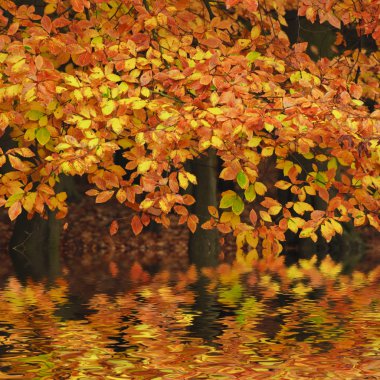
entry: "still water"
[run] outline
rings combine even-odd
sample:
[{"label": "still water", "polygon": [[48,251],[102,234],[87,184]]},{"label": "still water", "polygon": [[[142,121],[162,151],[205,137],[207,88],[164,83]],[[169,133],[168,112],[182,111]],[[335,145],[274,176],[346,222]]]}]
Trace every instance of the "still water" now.
[{"label": "still water", "polygon": [[282,259],[260,260],[249,267],[237,263],[197,272],[193,266],[183,273],[162,272],[152,275],[144,272],[138,264],[133,265],[127,273],[113,272],[114,289],[110,285],[105,292],[80,290],[80,283],[70,284],[70,273],[49,283],[28,281],[22,283],[15,277],[9,277],[0,290],[0,379],[269,379],[380,379],[380,267],[367,274],[355,272],[349,276],[341,274],[341,267],[327,258],[320,264],[313,260],[301,260],[299,264],[286,268]]}]

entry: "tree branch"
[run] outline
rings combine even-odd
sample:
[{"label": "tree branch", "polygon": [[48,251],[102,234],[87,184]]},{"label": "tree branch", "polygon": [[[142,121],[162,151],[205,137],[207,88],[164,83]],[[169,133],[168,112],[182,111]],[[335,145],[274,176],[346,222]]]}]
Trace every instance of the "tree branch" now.
[{"label": "tree branch", "polygon": [[210,19],[212,20],[215,16],[212,11],[209,1],[210,0],[202,0],[205,5],[209,15]]}]

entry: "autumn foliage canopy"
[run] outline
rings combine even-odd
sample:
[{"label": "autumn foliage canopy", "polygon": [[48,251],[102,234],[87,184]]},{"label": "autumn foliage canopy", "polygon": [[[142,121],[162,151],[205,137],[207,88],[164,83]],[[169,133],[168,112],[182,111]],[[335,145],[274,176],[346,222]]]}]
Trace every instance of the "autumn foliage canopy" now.
[{"label": "autumn foliage canopy", "polygon": [[[93,187],[87,192],[98,204],[114,198],[136,212],[132,220],[132,228],[136,234],[153,220],[166,226],[170,224],[169,214],[174,214],[194,232],[198,224],[207,229],[216,228],[223,233],[234,232],[239,247],[255,257],[259,246],[263,255],[280,253],[287,230],[315,241],[320,235],[328,241],[337,233],[342,233],[342,222],[353,220],[355,227],[368,224],[379,230],[380,111],[376,105],[379,94],[379,53],[357,46],[348,49],[342,30],[352,30],[358,37],[380,42],[380,2],[375,0],[352,1],[348,0],[224,0],[220,1],[148,0],[47,0],[43,12],[36,13],[33,6],[16,6],[12,1],[1,0],[0,7],[0,205],[7,208],[12,221],[24,210],[30,215],[55,211],[58,219],[67,214],[66,193],[58,190],[57,184],[63,176],[84,176]],[[195,199],[185,191],[190,184],[196,185],[197,179],[187,163],[215,151],[221,162],[220,179],[236,185],[221,194],[219,207],[209,207],[209,220],[203,223],[189,210]],[[314,23],[328,23],[336,34],[335,57],[312,60],[307,52],[307,41],[291,44],[286,33],[287,13],[291,10]],[[115,162],[116,151],[122,151],[127,166]],[[268,188],[267,165],[272,165],[273,187]],[[292,194],[285,203],[280,201],[280,192]],[[376,107],[366,107],[369,99]]]}]

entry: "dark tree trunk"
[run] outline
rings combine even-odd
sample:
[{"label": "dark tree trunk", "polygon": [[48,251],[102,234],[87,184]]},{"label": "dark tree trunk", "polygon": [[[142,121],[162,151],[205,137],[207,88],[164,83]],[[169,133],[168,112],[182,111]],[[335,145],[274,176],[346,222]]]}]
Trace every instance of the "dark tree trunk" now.
[{"label": "dark tree trunk", "polygon": [[[46,220],[36,214],[32,219],[28,219],[24,211],[16,220],[9,246],[9,250],[16,273],[22,281],[29,277],[36,279],[46,278],[52,280],[60,274],[60,240],[62,225],[61,221],[55,218],[55,213],[49,211]],[[72,200],[78,197],[75,188],[73,177],[62,177],[60,182],[57,186],[56,191],[66,191],[68,195]]]},{"label": "dark tree trunk", "polygon": [[29,277],[37,280],[43,278],[54,279],[60,272],[59,248],[60,242],[60,238],[61,222],[55,219],[55,215],[49,212],[47,221],[36,214],[30,221],[24,212],[16,220],[9,248],[12,261],[17,275],[23,280]]},{"label": "dark tree trunk", "polygon": [[196,175],[198,183],[193,189],[193,194],[196,200],[196,202],[191,211],[198,216],[200,222],[198,227],[194,234],[190,233],[189,244],[189,256],[190,262],[194,264],[198,267],[213,266],[217,264],[219,252],[219,238],[217,230],[205,230],[200,227],[209,217],[208,206],[218,207],[217,196],[217,156],[215,150],[209,150],[207,156],[199,158],[191,162],[191,172]]}]

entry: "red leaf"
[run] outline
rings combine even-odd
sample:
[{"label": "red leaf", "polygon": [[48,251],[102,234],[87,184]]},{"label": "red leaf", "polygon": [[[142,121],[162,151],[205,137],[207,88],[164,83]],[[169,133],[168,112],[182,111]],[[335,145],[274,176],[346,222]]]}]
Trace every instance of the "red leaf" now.
[{"label": "red leaf", "polygon": [[115,220],[113,220],[110,226],[110,227],[109,231],[111,236],[115,235],[118,232],[119,226],[118,222]]},{"label": "red leaf", "polygon": [[136,215],[132,217],[131,226],[134,234],[136,235],[140,234],[143,228],[143,224],[141,222],[140,218]]},{"label": "red leaf", "polygon": [[21,202],[19,201],[17,201],[9,208],[8,213],[9,217],[11,220],[12,221],[16,219],[20,214],[22,210],[21,206]]}]

